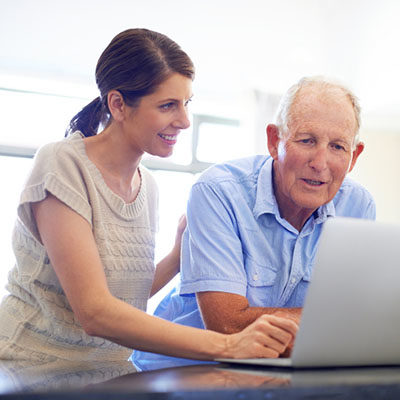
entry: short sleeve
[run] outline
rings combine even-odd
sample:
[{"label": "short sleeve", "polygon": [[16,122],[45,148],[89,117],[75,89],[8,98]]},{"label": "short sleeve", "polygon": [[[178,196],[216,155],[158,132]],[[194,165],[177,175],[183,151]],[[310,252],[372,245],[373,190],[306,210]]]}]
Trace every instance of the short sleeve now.
[{"label": "short sleeve", "polygon": [[45,199],[49,192],[83,217],[91,224],[91,208],[88,199],[87,191],[84,179],[84,172],[78,158],[72,147],[72,143],[68,143],[66,139],[65,142],[54,143],[45,145],[36,153],[33,166],[27,179],[20,197],[18,209],[18,216],[24,225],[33,235],[37,240],[39,237],[34,217],[32,212],[31,203],[38,202]]},{"label": "short sleeve", "polygon": [[242,246],[239,235],[234,212],[230,206],[229,195],[219,187],[213,187],[205,183],[198,183],[192,189],[189,197],[187,213],[188,225],[183,237],[182,249],[181,282],[180,294],[190,294],[203,291],[222,291],[246,296],[246,274],[244,268]]}]

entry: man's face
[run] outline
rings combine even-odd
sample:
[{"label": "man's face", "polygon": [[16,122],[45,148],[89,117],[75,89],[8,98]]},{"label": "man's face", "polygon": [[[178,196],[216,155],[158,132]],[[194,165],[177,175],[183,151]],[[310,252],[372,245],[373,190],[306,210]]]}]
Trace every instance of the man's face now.
[{"label": "man's face", "polygon": [[311,88],[306,88],[296,99],[291,108],[287,134],[282,138],[277,137],[278,132],[273,129],[274,125],[268,127],[268,144],[270,152],[274,159],[274,184],[275,194],[279,205],[281,216],[289,221],[302,220],[301,227],[309,216],[320,206],[327,203],[335,196],[341,185],[345,176],[353,167],[359,154],[363,149],[363,143],[353,148],[353,142],[356,129],[356,122],[353,108],[349,100],[339,91],[335,91],[328,93]]}]

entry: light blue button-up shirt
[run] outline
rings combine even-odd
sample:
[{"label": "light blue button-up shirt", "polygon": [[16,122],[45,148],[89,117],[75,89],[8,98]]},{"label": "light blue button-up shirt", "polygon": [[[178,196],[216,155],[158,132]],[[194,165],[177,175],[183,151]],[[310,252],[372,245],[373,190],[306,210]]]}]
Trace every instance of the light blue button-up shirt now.
[{"label": "light blue button-up shirt", "polygon": [[[302,307],[314,264],[315,255],[323,223],[328,218],[336,215],[359,218],[375,219],[375,204],[369,192],[351,179],[346,178],[332,201],[318,208],[305,224],[300,232],[281,217],[274,193],[272,178],[273,158],[264,156],[255,156],[214,166],[207,170],[191,189],[187,212],[188,226],[182,239],[181,284],[163,300],[155,311],[155,315],[185,325],[204,328],[195,297],[195,292],[208,291],[219,291],[233,293],[247,297],[250,307]],[[133,352],[132,360],[138,369],[144,370],[189,364],[193,361],[141,352]]]}]

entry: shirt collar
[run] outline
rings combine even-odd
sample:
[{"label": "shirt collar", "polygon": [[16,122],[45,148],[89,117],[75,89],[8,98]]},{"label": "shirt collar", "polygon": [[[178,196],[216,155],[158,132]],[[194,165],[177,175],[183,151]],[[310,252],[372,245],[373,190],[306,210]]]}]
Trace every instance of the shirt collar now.
[{"label": "shirt collar", "polygon": [[[273,185],[273,175],[272,171],[273,161],[273,157],[268,157],[266,161],[261,168],[257,179],[257,183],[255,204],[253,208],[253,214],[257,220],[260,215],[270,213],[278,217],[280,216],[279,209],[274,192]],[[333,200],[332,200],[318,208],[315,213],[315,223],[322,223],[329,217],[334,217],[336,214]]]}]

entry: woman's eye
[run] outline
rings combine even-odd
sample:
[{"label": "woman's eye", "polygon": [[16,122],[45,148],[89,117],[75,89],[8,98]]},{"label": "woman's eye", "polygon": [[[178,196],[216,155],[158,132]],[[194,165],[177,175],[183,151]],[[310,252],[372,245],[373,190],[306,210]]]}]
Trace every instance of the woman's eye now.
[{"label": "woman's eye", "polygon": [[173,102],[169,102],[169,103],[164,104],[159,107],[163,110],[168,110],[174,106],[174,103]]}]

